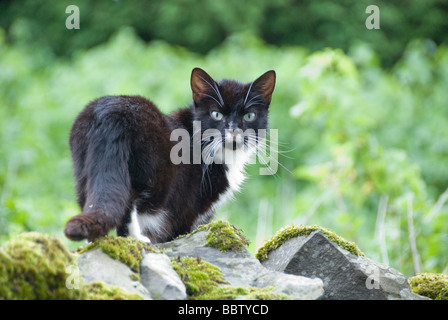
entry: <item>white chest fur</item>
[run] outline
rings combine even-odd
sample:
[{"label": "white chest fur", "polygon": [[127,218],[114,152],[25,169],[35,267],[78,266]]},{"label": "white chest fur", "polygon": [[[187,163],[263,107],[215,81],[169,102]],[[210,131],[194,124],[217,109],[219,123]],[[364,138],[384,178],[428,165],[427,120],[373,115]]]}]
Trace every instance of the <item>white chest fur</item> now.
[{"label": "white chest fur", "polygon": [[199,216],[193,224],[191,230],[192,231],[197,228],[200,224],[208,223],[214,214],[217,208],[223,204],[227,201],[233,199],[234,193],[240,191],[241,186],[246,178],[244,170],[246,165],[249,161],[252,154],[249,152],[240,151],[233,154],[233,161],[227,164],[226,177],[228,181],[229,185],[225,191],[219,195],[218,199],[214,202],[209,210],[203,214]]}]

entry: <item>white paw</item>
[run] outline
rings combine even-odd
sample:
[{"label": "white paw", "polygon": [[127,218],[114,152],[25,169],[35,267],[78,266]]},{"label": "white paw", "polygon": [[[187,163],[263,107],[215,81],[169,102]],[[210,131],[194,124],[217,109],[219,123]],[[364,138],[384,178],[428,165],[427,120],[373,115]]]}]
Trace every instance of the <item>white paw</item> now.
[{"label": "white paw", "polygon": [[141,234],[140,235],[134,236],[137,240],[144,242],[148,244],[151,244],[151,240],[147,237]]}]

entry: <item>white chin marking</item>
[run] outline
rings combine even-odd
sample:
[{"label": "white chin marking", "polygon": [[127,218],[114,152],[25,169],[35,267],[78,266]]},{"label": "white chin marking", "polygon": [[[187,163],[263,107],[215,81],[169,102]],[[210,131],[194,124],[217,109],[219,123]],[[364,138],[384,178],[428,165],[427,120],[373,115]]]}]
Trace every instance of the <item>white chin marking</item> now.
[{"label": "white chin marking", "polygon": [[220,195],[217,201],[213,204],[213,208],[215,209],[222,204],[228,200],[233,198],[234,192],[239,192],[241,186],[246,178],[244,170],[246,165],[251,157],[252,153],[246,150],[246,152],[243,147],[234,151],[224,148],[226,154],[225,156],[225,160],[231,159],[231,161],[224,161],[227,167],[226,174],[229,186],[225,192]]},{"label": "white chin marking", "polygon": [[223,162],[227,165],[227,170],[226,175],[229,185],[230,189],[233,191],[239,191],[241,186],[245,179],[245,171],[244,173],[245,166],[248,162],[250,157],[251,157],[252,153],[247,150],[246,151],[243,145],[242,147],[234,151],[232,150],[225,149],[225,160],[231,160]]}]

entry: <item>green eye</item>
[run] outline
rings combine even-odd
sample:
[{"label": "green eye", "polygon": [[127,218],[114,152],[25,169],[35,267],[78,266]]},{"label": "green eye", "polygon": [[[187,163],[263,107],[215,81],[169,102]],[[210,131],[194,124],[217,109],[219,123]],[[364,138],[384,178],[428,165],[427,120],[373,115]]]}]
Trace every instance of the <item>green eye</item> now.
[{"label": "green eye", "polygon": [[223,114],[217,111],[212,111],[211,114],[211,116],[214,120],[219,121],[223,118]]},{"label": "green eye", "polygon": [[256,114],[253,112],[249,112],[251,113],[246,113],[244,116],[244,120],[248,122],[254,121],[255,120]]}]

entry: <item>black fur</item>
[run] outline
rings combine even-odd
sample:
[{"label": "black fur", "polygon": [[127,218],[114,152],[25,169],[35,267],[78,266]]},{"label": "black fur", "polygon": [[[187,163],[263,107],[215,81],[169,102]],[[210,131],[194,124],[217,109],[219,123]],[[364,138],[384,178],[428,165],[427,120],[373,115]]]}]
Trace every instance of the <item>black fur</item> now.
[{"label": "black fur", "polygon": [[[170,159],[170,150],[177,142],[169,140],[173,129],[183,128],[193,135],[193,120],[201,121],[202,131],[211,128],[216,128],[222,132],[231,125],[242,130],[249,128],[258,129],[267,127],[267,115],[275,80],[275,73],[270,71],[251,84],[242,84],[236,81],[224,80],[217,84],[204,70],[196,68],[192,72],[191,82],[194,103],[188,108],[182,109],[170,115],[163,115],[151,101],[139,96],[106,96],[93,101],[79,114],[73,126],[70,137],[70,146],[73,160],[78,202],[83,212],[66,222],[65,235],[72,240],[88,239],[93,240],[104,235],[112,228],[117,228],[118,235],[127,236],[131,210],[135,206],[139,215],[158,215],[163,210],[165,217],[162,228],[164,232],[150,233],[144,230],[150,239],[157,242],[166,241],[190,231],[198,217],[212,210],[212,206],[229,187],[226,172],[229,168],[224,164],[214,164],[207,167],[207,183],[204,183],[204,164],[184,164],[174,165]],[[249,109],[257,113],[257,120],[247,124],[243,119],[249,98],[253,101]],[[209,113],[217,109],[225,115],[224,121],[217,121],[211,118]]]}]

